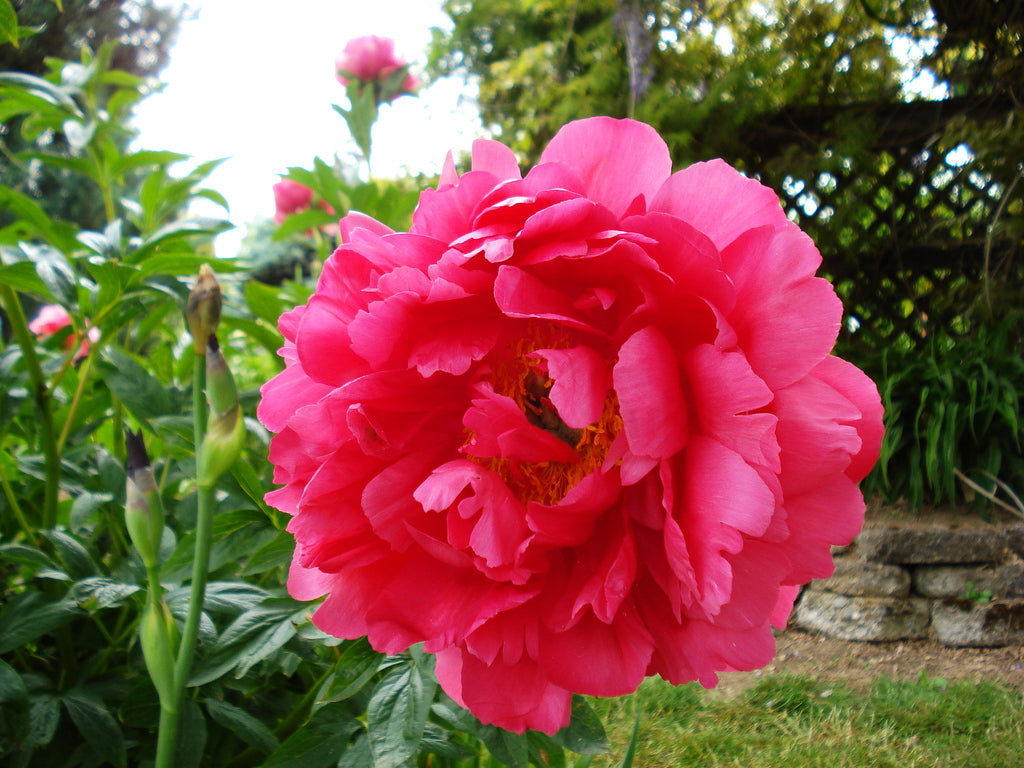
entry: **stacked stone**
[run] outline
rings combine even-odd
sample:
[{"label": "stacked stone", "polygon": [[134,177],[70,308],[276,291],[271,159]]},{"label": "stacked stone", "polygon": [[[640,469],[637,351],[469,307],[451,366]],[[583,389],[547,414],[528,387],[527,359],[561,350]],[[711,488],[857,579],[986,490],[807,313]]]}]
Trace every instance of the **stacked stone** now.
[{"label": "stacked stone", "polygon": [[1024,644],[1024,525],[961,528],[938,524],[877,527],[867,528],[850,547],[836,553],[836,570],[831,578],[813,582],[803,591],[793,617],[796,625],[837,639],[859,641],[887,641],[933,637],[947,646],[999,646]]}]

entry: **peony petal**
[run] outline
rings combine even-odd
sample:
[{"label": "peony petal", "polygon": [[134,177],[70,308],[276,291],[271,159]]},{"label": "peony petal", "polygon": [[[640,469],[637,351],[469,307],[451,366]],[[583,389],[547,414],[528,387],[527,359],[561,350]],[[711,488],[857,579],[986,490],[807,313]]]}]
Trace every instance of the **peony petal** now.
[{"label": "peony petal", "polygon": [[539,661],[549,679],[556,685],[585,695],[604,696],[617,696],[632,693],[644,678],[653,650],[653,639],[645,626],[632,611],[624,611],[613,623],[608,624],[598,620],[589,611],[573,628],[560,632],[543,633],[541,637]]},{"label": "peony petal", "polygon": [[630,450],[634,455],[656,459],[668,458],[682,449],[687,443],[687,409],[680,385],[676,355],[666,339],[656,328],[649,326],[634,334],[622,344],[613,371],[614,387],[619,401],[624,430]]},{"label": "peony petal", "polygon": [[485,171],[502,180],[522,178],[515,154],[505,145],[493,140],[478,139],[473,142],[472,149],[472,171]]},{"label": "peony petal", "polygon": [[655,130],[648,125],[630,120],[618,120],[607,117],[597,117],[569,123],[560,130],[546,147],[541,156],[541,164],[555,162],[564,164],[578,174],[586,187],[588,197],[604,206],[617,216],[622,216],[639,195],[650,201],[671,172],[671,160],[667,146]]},{"label": "peony petal", "polygon": [[488,666],[462,649],[452,648],[438,654],[436,672],[442,687],[454,700],[472,711],[481,722],[494,725],[522,735],[530,728],[552,734],[568,724],[571,712],[571,696],[570,692],[550,682],[539,665],[526,657],[513,666],[498,662]]},{"label": "peony petal", "polygon": [[838,335],[842,314],[842,305],[828,281],[812,276],[821,258],[808,237],[791,225],[777,231],[765,227],[745,233],[722,252],[726,270],[737,282],[737,305],[729,318],[739,337],[739,343],[756,373],[774,389],[787,386],[805,375],[830,352]]},{"label": "peony petal", "polygon": [[672,175],[659,190],[649,206],[650,210],[668,213],[678,217],[708,237],[721,251],[745,231],[764,225],[776,227],[788,222],[775,192],[756,181],[745,176],[720,159],[696,163]]},{"label": "peony petal", "polygon": [[859,482],[871,471],[879,456],[884,433],[883,420],[883,407],[876,385],[861,371],[850,363],[834,356],[828,356],[812,372],[814,376],[827,383],[857,407],[861,417],[852,422],[861,438],[861,448],[853,457],[846,473],[855,482]]},{"label": "peony petal", "polygon": [[561,419],[571,428],[581,429],[595,423],[603,413],[607,396],[612,384],[612,376],[606,358],[591,347],[578,346],[566,349],[540,349],[530,355],[544,358],[547,363],[548,373],[553,382],[550,393],[550,398]]}]

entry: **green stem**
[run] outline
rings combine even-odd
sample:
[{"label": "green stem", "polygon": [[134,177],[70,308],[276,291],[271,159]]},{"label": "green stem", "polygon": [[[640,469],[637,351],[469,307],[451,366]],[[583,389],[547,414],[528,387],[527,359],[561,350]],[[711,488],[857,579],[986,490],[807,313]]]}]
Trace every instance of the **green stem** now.
[{"label": "green stem", "polygon": [[28,521],[19,503],[16,495],[3,469],[2,465],[0,465],[0,487],[2,487],[5,497],[16,518],[23,533],[31,544],[38,548],[40,543],[33,528]]},{"label": "green stem", "polygon": [[[204,600],[209,567],[214,499],[214,487],[199,486],[197,492],[198,506],[195,549],[189,602],[174,669],[173,695],[170,701],[161,701],[161,708],[155,768],[173,768],[181,704],[195,654],[198,631]],[[205,395],[205,356],[196,355],[193,371],[193,409],[196,467],[200,466],[200,453],[207,422]]]},{"label": "green stem", "polygon": [[23,357],[28,371],[40,417],[40,436],[44,458],[44,500],[42,512],[42,526],[43,530],[55,527],[57,520],[57,499],[59,487],[60,457],[54,426],[51,397],[35,347],[34,339],[16,292],[9,285],[3,284],[0,288],[0,302],[7,314],[11,328],[21,348]]}]

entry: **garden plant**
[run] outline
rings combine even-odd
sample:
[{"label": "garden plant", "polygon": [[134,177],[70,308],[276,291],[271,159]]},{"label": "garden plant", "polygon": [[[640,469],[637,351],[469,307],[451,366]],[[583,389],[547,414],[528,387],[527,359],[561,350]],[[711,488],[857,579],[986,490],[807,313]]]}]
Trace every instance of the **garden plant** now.
[{"label": "garden plant", "polygon": [[[357,168],[316,158],[309,168],[289,168],[275,187],[274,242],[298,244],[268,282],[253,279],[255,265],[214,256],[212,241],[230,222],[190,214],[193,201],[228,204],[205,180],[217,164],[135,147],[128,116],[149,85],[113,64],[114,42],[83,49],[79,61],[49,60],[47,73],[0,72],[0,114],[22,148],[4,155],[29,181],[0,188],[0,706],[0,756],[9,766],[403,767],[656,765],[637,740],[645,719],[667,707],[696,731],[770,712],[775,728],[820,728],[834,716],[901,733],[899,698],[931,695],[932,687],[884,689],[863,708],[840,694],[830,715],[809,680],[759,687],[732,708],[702,701],[691,681],[713,688],[722,671],[756,669],[769,662],[801,584],[832,573],[831,547],[850,543],[864,519],[863,481],[881,453],[891,463],[905,443],[883,443],[882,399],[868,375],[833,352],[844,312],[812,242],[781,210],[776,193],[719,160],[675,171],[669,148],[651,124],[604,116],[572,121],[554,130],[526,168],[501,141],[478,140],[459,162],[450,154],[438,179],[377,180],[372,173],[372,126],[394,99],[413,96],[420,84],[386,37],[351,40],[336,64],[348,103],[335,107],[362,155]],[[88,228],[42,206],[29,182],[40,167],[73,179],[102,203],[102,221]],[[729,726],[684,748],[712,766],[750,754]],[[24,36],[8,0],[0,0],[0,39],[13,46]],[[1005,420],[1015,403],[998,380],[999,405],[984,412]],[[941,442],[922,429],[907,449],[934,453]],[[604,719],[622,751],[610,759]],[[893,376],[882,391],[888,405],[901,382]]]}]

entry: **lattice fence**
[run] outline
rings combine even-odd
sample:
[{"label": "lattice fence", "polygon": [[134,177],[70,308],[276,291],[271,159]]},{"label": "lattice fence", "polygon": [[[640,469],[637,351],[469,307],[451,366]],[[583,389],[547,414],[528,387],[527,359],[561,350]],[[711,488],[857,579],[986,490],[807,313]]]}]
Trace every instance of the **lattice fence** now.
[{"label": "lattice fence", "polygon": [[[880,133],[875,142],[858,153],[841,153],[822,140],[813,156],[804,155],[801,162],[768,162],[759,175],[781,193],[789,215],[815,239],[824,257],[823,271],[835,281],[848,312],[843,342],[866,349],[895,348],[912,351],[939,331],[954,338],[970,332],[981,310],[997,317],[1006,307],[999,302],[1024,300],[1024,272],[1020,259],[1024,232],[1024,184],[1015,181],[1024,171],[1023,158],[1005,158],[1003,163],[986,168],[966,144],[940,149],[937,124],[912,132],[904,121],[899,132]],[[772,168],[788,165],[812,169],[799,175],[772,173]]]}]

